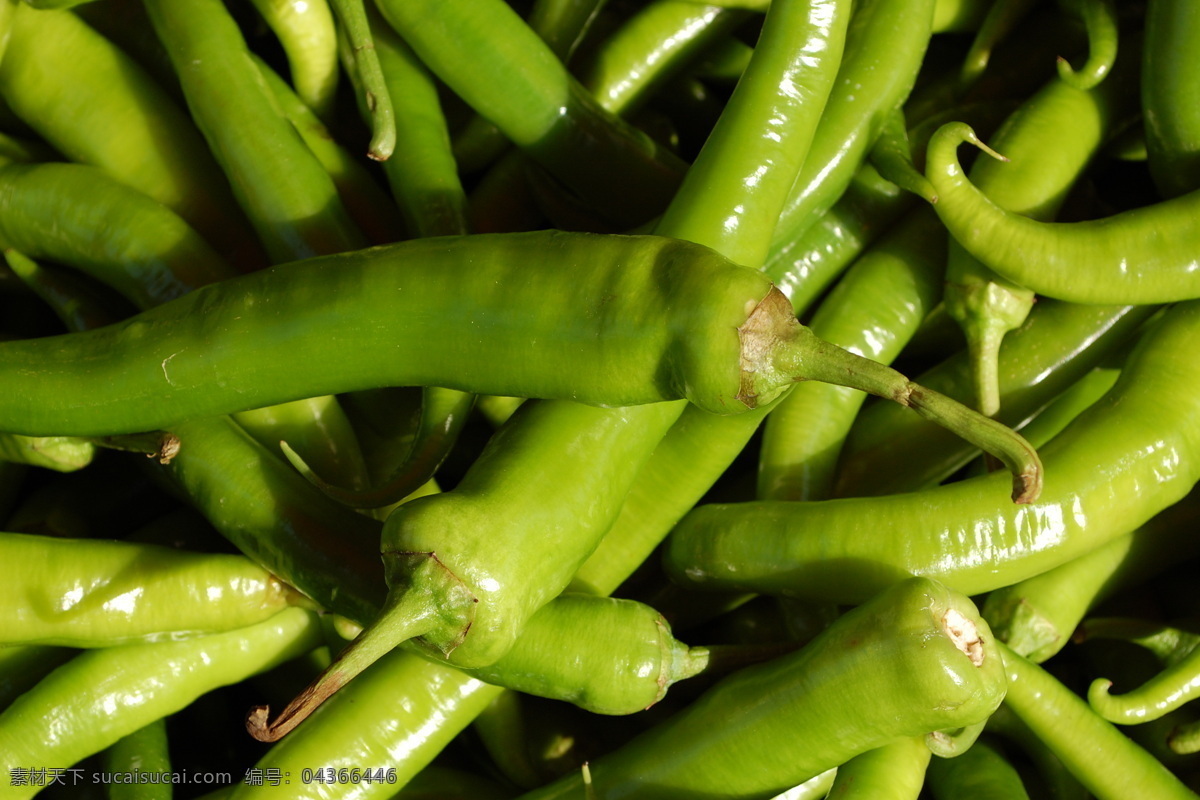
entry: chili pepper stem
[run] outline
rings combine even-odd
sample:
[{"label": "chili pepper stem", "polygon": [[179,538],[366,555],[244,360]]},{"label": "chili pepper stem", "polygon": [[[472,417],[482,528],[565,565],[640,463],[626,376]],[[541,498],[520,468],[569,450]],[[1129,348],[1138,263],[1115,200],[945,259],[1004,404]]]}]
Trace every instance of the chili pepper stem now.
[{"label": "chili pepper stem", "polygon": [[823,340],[795,320],[789,299],[774,287],[739,330],[742,347],[742,383],[739,397],[751,406],[770,402],[788,382],[814,380],[857,389],[904,405],[998,458],[1013,474],[1013,502],[1032,503],[1039,497],[1042,484],[1042,466],[1036,452],[1019,434],[946,396],[911,382],[896,370],[852,353]]},{"label": "chili pepper stem", "polygon": [[269,721],[269,705],[254,706],[246,715],[246,727],[251,736],[262,742],[275,742],[299,725],[327,699],[377,660],[403,642],[430,632],[438,626],[440,619],[435,599],[427,592],[392,592],[379,617],[342,651],[329,667],[293,699],[274,719]]}]

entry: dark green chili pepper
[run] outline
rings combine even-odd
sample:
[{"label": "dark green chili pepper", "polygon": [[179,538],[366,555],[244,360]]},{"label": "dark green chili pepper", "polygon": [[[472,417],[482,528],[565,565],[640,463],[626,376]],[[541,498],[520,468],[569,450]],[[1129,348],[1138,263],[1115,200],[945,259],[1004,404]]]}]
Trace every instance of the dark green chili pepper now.
[{"label": "dark green chili pepper", "polygon": [[1199,88],[1194,61],[1182,55],[1195,46],[1200,30],[1200,8],[1186,0],[1154,0],[1146,5],[1146,45],[1143,52],[1141,103],[1143,107],[1145,136],[1151,174],[1159,191],[1170,198],[1200,189],[1200,100],[1197,96]]},{"label": "dark green chili pepper", "polygon": [[950,123],[938,131],[930,142],[927,175],[940,193],[935,210],[953,236],[972,255],[1004,277],[1046,296],[1081,303],[1142,303],[1171,302],[1200,295],[1194,254],[1179,243],[1189,241],[1200,215],[1200,192],[1193,192],[1174,199],[1099,220],[1070,223],[1043,223],[1006,211],[994,204],[964,177],[955,151],[961,142],[970,142],[990,151],[967,125]]},{"label": "dark green chili pepper", "polygon": [[1193,800],[1196,796],[1159,762],[1092,711],[1084,701],[1043,670],[997,642],[996,646],[1002,654],[1008,676],[1008,691],[1004,702],[1099,800],[1121,800],[1136,796],[1149,796],[1157,799],[1186,798]]},{"label": "dark green chili pepper", "polygon": [[923,785],[931,754],[922,737],[905,737],[856,756],[837,768],[837,774],[826,800],[916,800]]},{"label": "dark green chili pepper", "polygon": [[0,242],[32,258],[43,258],[80,268],[115,289],[142,309],[174,299],[193,289],[234,276],[235,272],[189,224],[167,207],[88,165],[51,163],[34,165],[11,165],[0,168]]},{"label": "dark green chili pepper", "polygon": [[[1192,381],[1200,382],[1197,366],[1179,361],[1178,352],[1189,352],[1200,336],[1200,303],[1175,305],[1143,338],[1127,362],[1115,387],[1043,450],[1048,481],[1042,499],[1030,505],[999,508],[981,499],[1006,480],[1003,475],[971,479],[925,491],[875,498],[854,498],[804,503],[766,502],[703,506],[690,513],[669,538],[664,560],[671,578],[685,585],[812,596],[844,602],[857,601],[907,575],[926,575],[973,594],[1005,586],[1060,565],[1130,531],[1182,497],[1193,487],[1200,465],[1190,455],[1200,436],[1200,416],[1190,398]],[[941,510],[932,520],[929,508]]]},{"label": "dark green chili pepper", "polygon": [[[902,737],[922,735],[930,730],[982,720],[995,710],[1004,694],[1003,666],[987,630],[968,600],[931,581],[918,579],[901,583],[840,618],[807,646],[797,652],[735,673],[675,716],[590,765],[596,792],[599,797],[660,798],[703,796],[714,798],[766,797],[805,781],[856,755]],[[582,796],[580,777],[571,777],[526,795],[527,800]]]},{"label": "dark green chili pepper", "polygon": [[159,719],[122,738],[108,748],[104,755],[104,771],[111,781],[108,786],[108,796],[110,800],[172,800],[171,764],[165,720]]},{"label": "dark green chili pepper", "polygon": [[[628,226],[643,223],[665,207],[684,171],[681,163],[640,132],[602,109],[590,94],[572,78],[548,46],[504,2],[449,2],[379,2],[380,10],[428,66],[476,111],[496,124],[510,140],[583,199]],[[426,23],[434,16],[440,21],[437,26]]]},{"label": "dark green chili pepper", "polygon": [[1007,759],[987,741],[979,741],[961,755],[952,759],[935,759],[929,764],[928,781],[934,800],[1028,800],[1029,796],[1017,771]]},{"label": "dark green chili pepper", "polygon": [[266,619],[300,598],[269,573],[239,555],[186,553],[156,546],[106,540],[76,540],[6,533],[0,535],[0,551],[12,570],[3,588],[8,612],[0,626],[0,643],[97,647],[136,641],[169,640],[246,626]]}]

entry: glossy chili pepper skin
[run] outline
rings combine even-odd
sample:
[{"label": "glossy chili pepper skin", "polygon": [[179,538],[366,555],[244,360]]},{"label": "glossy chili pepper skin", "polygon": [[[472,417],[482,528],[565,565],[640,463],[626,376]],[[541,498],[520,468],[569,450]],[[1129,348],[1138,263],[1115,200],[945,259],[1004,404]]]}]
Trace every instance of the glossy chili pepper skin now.
[{"label": "glossy chili pepper skin", "polygon": [[[1199,467],[1195,454],[1200,438],[1200,418],[1191,399],[1192,388],[1200,384],[1200,366],[1177,356],[1200,343],[1200,304],[1179,304],[1142,338],[1113,389],[1043,450],[1048,478],[1042,499],[1030,505],[1000,508],[986,497],[1001,485],[1002,475],[971,479],[925,491],[877,498],[858,498],[806,503],[755,503],[703,506],[690,513],[670,537],[664,559],[672,579],[687,585],[795,594],[854,602],[909,574],[928,575],[971,595],[1008,585],[1063,563],[1133,529],[1186,494],[1197,480]],[[945,510],[931,519],[929,508]]]},{"label": "glossy chili pepper skin", "polygon": [[[0,410],[0,427],[28,433],[44,427],[58,434],[86,431],[95,434],[162,428],[181,420],[269,405],[291,399],[386,385],[440,385],[497,394],[570,398],[617,406],[690,396],[711,410],[734,411],[740,406],[739,328],[771,288],[756,271],[735,267],[706,248],[657,237],[603,237],[553,233],[430,239],[299,262],[210,286],[114,326],[78,335],[4,344],[13,373],[37,369],[45,396],[26,395],[26,409]],[[89,402],[85,379],[109,389]]]},{"label": "glossy chili pepper skin", "polygon": [[[595,789],[599,797],[675,798],[699,795],[714,798],[764,798],[803,782],[858,754],[903,736],[915,736],[952,724],[980,721],[994,711],[1004,695],[1003,667],[985,625],[979,623],[970,601],[928,580],[911,580],[889,590],[841,618],[801,651],[733,674],[679,714],[590,765]],[[525,796],[527,800],[584,796],[579,777],[568,778]],[[973,656],[956,644],[948,630],[947,619],[958,620]]]},{"label": "glossy chili pepper skin", "polygon": [[1005,703],[1097,798],[1105,800],[1142,796],[1174,800],[1186,798],[1193,800],[1196,796],[1161,763],[1092,711],[1085,701],[1041,668],[1017,655],[1002,644],[998,644],[1008,675],[1008,692]]},{"label": "glossy chili pepper skin", "polygon": [[[565,631],[586,628],[573,642],[546,640],[539,649],[518,643],[497,665],[468,671],[477,678],[535,695],[566,700],[584,709],[603,714],[631,714],[649,707],[662,699],[671,684],[703,669],[707,656],[703,649],[691,649],[674,638],[664,617],[651,608],[633,601],[566,593],[542,608],[536,616],[540,616],[539,624],[554,625]],[[593,648],[598,648],[607,657],[591,660]],[[579,687],[576,693],[563,693],[562,688]],[[561,669],[548,668],[560,662]],[[572,676],[577,668],[583,674]],[[504,676],[499,682],[492,675]]]},{"label": "glossy chili pepper skin", "polygon": [[1001,209],[965,179],[955,151],[961,141],[981,142],[967,126],[953,123],[941,128],[931,141],[926,174],[938,190],[939,201],[934,207],[949,231],[968,252],[1002,276],[1046,296],[1078,303],[1152,303],[1177,301],[1200,296],[1196,255],[1183,243],[1194,240],[1200,214],[1200,192],[1193,192],[1167,201],[1093,221],[1066,223],[1042,223]]},{"label": "glossy chili pepper skin", "polygon": [[[317,710],[303,728],[275,745],[255,766],[262,769],[278,769],[293,774],[293,783],[287,789],[289,797],[306,800],[363,800],[389,797],[422,769],[503,690],[442,664],[436,664],[414,654],[398,650],[386,656]],[[380,782],[334,785],[296,780],[305,768],[365,769],[368,765],[375,769],[394,770],[395,783]],[[279,786],[242,784],[230,794],[239,800],[279,797]]]},{"label": "glossy chili pepper skin", "polygon": [[[257,625],[184,641],[128,645],[89,651],[54,671],[0,714],[0,750],[7,765],[71,765],[155,720],[185,707],[206,691],[242,680],[314,648],[320,643],[320,627],[314,613],[290,608]],[[0,785],[0,798],[31,798],[40,787],[6,784]]]},{"label": "glossy chili pepper skin", "polygon": [[0,552],[12,571],[3,588],[7,612],[0,626],[0,644],[43,644],[82,647],[107,646],[137,641],[168,640],[231,629],[259,622],[287,606],[291,592],[268,572],[237,555],[188,553],[155,546],[105,540],[72,540],[4,532],[0,537]]}]

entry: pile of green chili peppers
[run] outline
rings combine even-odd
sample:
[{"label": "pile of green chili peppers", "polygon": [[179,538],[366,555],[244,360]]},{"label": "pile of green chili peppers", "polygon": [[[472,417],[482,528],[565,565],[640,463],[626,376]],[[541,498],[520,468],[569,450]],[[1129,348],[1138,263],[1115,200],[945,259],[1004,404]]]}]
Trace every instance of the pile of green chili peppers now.
[{"label": "pile of green chili peppers", "polygon": [[1200,176],[1200,5],[1191,0],[99,0],[0,0],[0,570],[0,798],[699,800],[1195,799],[1200,788],[1200,608],[1195,599],[1200,460]]}]

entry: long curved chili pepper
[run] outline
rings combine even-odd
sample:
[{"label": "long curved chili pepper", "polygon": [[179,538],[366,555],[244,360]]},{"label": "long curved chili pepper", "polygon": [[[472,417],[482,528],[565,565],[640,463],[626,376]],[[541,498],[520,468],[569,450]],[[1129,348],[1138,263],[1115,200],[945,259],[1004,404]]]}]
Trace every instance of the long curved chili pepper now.
[{"label": "long curved chili pepper", "polygon": [[1087,699],[1093,710],[1108,721],[1124,725],[1135,725],[1155,721],[1193,699],[1200,686],[1200,635],[1157,624],[1135,621],[1097,619],[1088,621],[1079,632],[1081,639],[1117,638],[1130,640],[1153,651],[1166,668],[1138,687],[1117,695],[1110,694],[1113,681],[1103,678],[1096,678],[1088,688]]},{"label": "long curved chili pepper", "polygon": [[[797,652],[733,674],[681,712],[590,765],[597,794],[635,799],[677,797],[703,792],[714,798],[767,797],[819,774],[849,758],[902,737],[922,735],[930,730],[981,721],[994,711],[1004,695],[1003,665],[988,631],[967,600],[931,581],[916,579],[901,583],[840,618],[807,646]],[[567,778],[524,796],[528,800],[580,796],[580,778]],[[775,734],[781,724],[796,734],[783,742]]]},{"label": "long curved chili pepper", "polygon": [[926,174],[938,189],[939,201],[934,207],[949,231],[967,251],[1004,277],[1049,297],[1081,303],[1147,303],[1179,301],[1200,295],[1195,256],[1179,243],[1190,238],[1200,216],[1200,192],[1193,192],[1177,198],[1094,221],[1067,223],[1043,223],[1006,211],[994,204],[964,177],[955,150],[964,141],[986,148],[968,126],[951,123],[939,130],[930,143]]},{"label": "long curved chili pepper", "polygon": [[51,163],[0,167],[0,242],[31,258],[45,258],[81,269],[117,290],[142,309],[179,297],[195,288],[236,276],[236,272],[186,221],[165,206],[94,167],[78,164]]},{"label": "long curved chili pepper", "polygon": [[[907,575],[928,575],[970,594],[1005,586],[1071,560],[1133,529],[1186,495],[1196,480],[1197,465],[1189,456],[1200,435],[1200,418],[1189,398],[1192,380],[1200,381],[1196,365],[1181,363],[1177,356],[1200,341],[1200,303],[1176,305],[1144,336],[1127,362],[1115,387],[1042,451],[1048,477],[1042,499],[1030,505],[999,508],[981,499],[1007,479],[1002,475],[970,479],[929,490],[885,497],[853,498],[805,503],[764,502],[701,506],[689,514],[668,539],[664,562],[672,579],[685,585],[814,596],[845,602],[858,600]],[[931,506],[944,510],[934,522],[927,514]]]},{"label": "long curved chili pepper", "polygon": [[1066,768],[1061,759],[1050,750],[1025,722],[1020,719],[1007,704],[1002,703],[995,713],[987,719],[986,728],[989,734],[999,736],[1018,749],[1033,763],[1043,786],[1047,789],[1051,796],[1063,800],[1087,800],[1092,796],[1073,774]]},{"label": "long curved chili pepper", "polygon": [[1145,20],[1145,46],[1143,51],[1141,103],[1143,108],[1145,140],[1151,174],[1160,192],[1170,198],[1200,189],[1200,94],[1200,86],[1194,61],[1181,55],[1189,50],[1200,35],[1200,8],[1185,0],[1155,0],[1147,4]]},{"label": "long curved chili pepper", "polygon": [[1017,655],[1001,643],[997,643],[1008,675],[1008,690],[1004,702],[1046,745],[1083,784],[1100,800],[1118,800],[1141,794],[1163,799],[1188,798],[1193,800],[1196,796],[1159,762],[1092,711],[1084,701],[1039,667]]},{"label": "long curved chili pepper", "polygon": [[1118,54],[1118,16],[1115,0],[1074,0],[1074,6],[1082,18],[1088,34],[1089,50],[1087,60],[1077,69],[1061,56],[1057,64],[1058,73],[1065,82],[1079,90],[1087,90],[1097,85],[1107,77],[1112,68]]},{"label": "long curved chili pepper", "polygon": [[[1009,430],[936,393],[926,391],[887,368],[820,341],[796,321],[789,302],[757,272],[731,264],[705,248],[659,237],[602,237],[553,233],[442,238],[300,262],[209,286],[113,326],[89,332],[0,345],[0,369],[41,371],[38,392],[0,398],[0,428],[28,434],[102,434],[166,428],[182,420],[339,392],[388,385],[437,385],[494,394],[567,398],[619,406],[685,397],[709,410],[727,413],[762,404],[799,379],[838,381],[910,406],[997,455],[1014,473],[1014,498],[1021,503],[1036,497],[1041,478],[1036,454]],[[103,396],[89,396],[87,409],[71,412],[84,388],[77,362],[88,360],[87,378],[107,388]],[[471,253],[485,250],[493,261],[491,282],[479,282]],[[308,288],[315,280],[337,301],[314,308]],[[528,281],[530,248],[541,254],[539,281]],[[684,319],[662,322],[645,309],[676,310]],[[497,370],[497,366],[522,359],[528,371]],[[550,374],[555,360],[576,365],[566,373]],[[578,314],[571,299],[586,309],[602,298],[602,309]],[[196,346],[195,319],[202,320],[204,346]],[[385,304],[377,316],[362,307],[373,300]],[[157,402],[165,386],[172,395],[170,407]],[[548,309],[542,300],[551,289],[558,302]],[[302,358],[308,369],[296,369],[288,359]],[[539,331],[554,330],[548,342]]]},{"label": "long curved chili pepper", "polygon": [[[1115,128],[1134,110],[1136,71],[1124,69],[1093,91],[1085,91],[1057,78],[1019,107],[991,139],[1010,161],[1002,165],[990,159],[979,159],[971,171],[971,182],[1004,209],[1040,220],[1053,220],[1068,191]],[[999,412],[998,352],[1003,337],[1023,323],[1034,305],[1034,291],[1000,277],[965,251],[956,241],[951,241],[946,276],[946,309],[964,330],[971,355],[976,408],[989,417]]]}]

